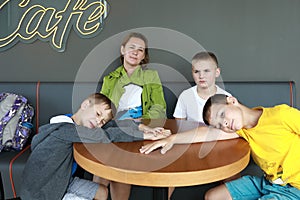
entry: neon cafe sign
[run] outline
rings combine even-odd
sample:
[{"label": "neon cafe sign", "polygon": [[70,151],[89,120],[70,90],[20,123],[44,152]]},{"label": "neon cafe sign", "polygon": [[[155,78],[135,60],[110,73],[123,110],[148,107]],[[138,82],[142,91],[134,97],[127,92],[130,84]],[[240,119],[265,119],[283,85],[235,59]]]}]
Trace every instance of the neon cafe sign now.
[{"label": "neon cafe sign", "polygon": [[18,0],[5,0],[0,3],[0,23],[1,27],[0,32],[0,52],[10,48],[19,42],[31,43],[38,39],[45,42],[49,42],[54,49],[60,52],[64,51],[69,33],[72,28],[77,35],[82,38],[90,38],[95,36],[102,30],[104,19],[106,18],[108,11],[108,3],[104,0]]}]

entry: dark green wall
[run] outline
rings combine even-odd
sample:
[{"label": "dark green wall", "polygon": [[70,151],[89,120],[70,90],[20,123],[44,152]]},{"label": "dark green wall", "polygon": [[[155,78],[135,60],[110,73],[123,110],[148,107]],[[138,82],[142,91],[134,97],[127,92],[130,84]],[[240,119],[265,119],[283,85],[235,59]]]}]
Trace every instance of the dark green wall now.
[{"label": "dark green wall", "polygon": [[[119,33],[132,29],[144,27],[159,27],[183,34],[178,38],[163,33],[155,36],[149,42],[150,47],[153,43],[162,44],[163,49],[151,49],[151,62],[160,64],[178,70],[185,78],[190,79],[190,64],[188,60],[197,49],[192,45],[197,43],[207,50],[215,52],[219,59],[222,70],[222,78],[227,81],[238,80],[250,80],[271,81],[292,80],[296,81],[297,106],[300,106],[300,58],[299,54],[300,50],[300,0],[191,0],[187,1],[169,0],[153,0],[149,1],[131,0],[113,0],[108,2],[111,7],[102,32],[92,39],[82,39],[72,31],[68,39],[65,51],[61,53],[56,51],[46,42],[36,41],[31,44],[18,43],[8,50],[0,52],[0,64],[2,72],[0,76],[0,81],[74,81],[81,72],[82,63],[99,66],[99,74],[111,61],[105,60],[106,56],[115,58],[114,62],[117,63],[119,41],[121,37]],[[99,59],[94,58],[90,61],[85,60],[95,54],[92,50],[98,47]],[[0,24],[2,32],[6,27],[7,21],[0,17]],[[93,75],[91,79],[102,76],[95,74],[98,70],[92,69]],[[174,49],[174,53],[169,50],[174,47],[179,49]],[[175,45],[183,41],[183,44]],[[170,79],[170,77],[161,77],[163,78]],[[193,39],[195,43],[190,43]],[[105,45],[101,46],[102,41]]]}]

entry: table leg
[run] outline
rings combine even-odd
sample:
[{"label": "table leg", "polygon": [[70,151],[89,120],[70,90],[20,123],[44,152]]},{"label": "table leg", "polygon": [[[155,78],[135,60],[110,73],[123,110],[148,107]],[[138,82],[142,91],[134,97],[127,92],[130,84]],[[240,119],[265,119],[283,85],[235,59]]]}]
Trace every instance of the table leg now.
[{"label": "table leg", "polygon": [[153,192],[153,200],[168,200],[168,187],[154,187]]}]

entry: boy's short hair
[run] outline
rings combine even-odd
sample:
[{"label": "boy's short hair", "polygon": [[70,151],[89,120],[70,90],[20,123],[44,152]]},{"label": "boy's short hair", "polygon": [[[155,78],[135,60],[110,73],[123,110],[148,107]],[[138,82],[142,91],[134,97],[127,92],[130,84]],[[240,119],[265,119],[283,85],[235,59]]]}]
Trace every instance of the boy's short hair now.
[{"label": "boy's short hair", "polygon": [[226,105],[227,103],[227,97],[229,96],[222,94],[216,94],[212,96],[206,101],[206,102],[203,108],[203,113],[202,111],[203,119],[203,120],[206,125],[210,125],[209,123],[209,119],[211,115],[211,106],[214,104],[221,104]]},{"label": "boy's short hair", "polygon": [[103,94],[99,93],[94,93],[92,94],[88,97],[88,98],[92,104],[92,105],[99,104],[103,103],[107,105],[107,109],[111,109],[112,111],[112,119],[115,116],[116,112],[116,108],[114,104],[108,97]]},{"label": "boy's short hair", "polygon": [[194,61],[202,60],[206,60],[211,59],[216,63],[217,67],[219,67],[218,64],[218,60],[215,54],[211,52],[202,51],[204,52],[200,52],[194,55],[192,59],[192,63]]}]

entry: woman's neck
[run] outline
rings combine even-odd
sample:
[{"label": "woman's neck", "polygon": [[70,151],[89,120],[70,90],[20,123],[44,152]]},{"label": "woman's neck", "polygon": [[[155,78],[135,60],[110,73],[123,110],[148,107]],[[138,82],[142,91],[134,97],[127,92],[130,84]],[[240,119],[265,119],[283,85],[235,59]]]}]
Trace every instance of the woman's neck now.
[{"label": "woman's neck", "polygon": [[127,73],[128,77],[130,77],[137,68],[139,65],[133,66],[132,66],[128,64],[125,64],[123,65],[125,70]]}]

